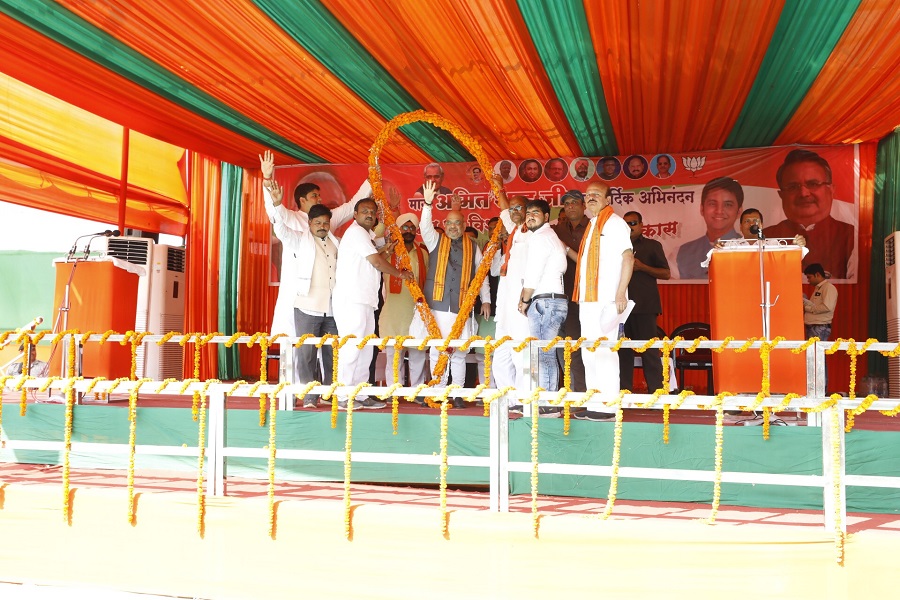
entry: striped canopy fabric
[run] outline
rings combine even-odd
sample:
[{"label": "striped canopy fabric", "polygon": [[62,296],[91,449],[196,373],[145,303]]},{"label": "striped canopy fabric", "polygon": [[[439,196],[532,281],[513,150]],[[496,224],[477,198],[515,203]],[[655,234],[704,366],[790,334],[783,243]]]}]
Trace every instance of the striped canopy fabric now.
[{"label": "striped canopy fabric", "polygon": [[[273,148],[279,162],[362,163],[384,122],[402,112],[423,108],[441,114],[481,140],[492,159],[694,151],[787,144],[840,144],[881,139],[900,123],[900,12],[894,0],[451,0],[214,0],[166,1],[0,0],[0,71],[21,82],[140,133],[244,167],[253,167],[262,149]],[[467,161],[467,153],[446,133],[421,124],[406,127],[382,157],[387,162]]]}]

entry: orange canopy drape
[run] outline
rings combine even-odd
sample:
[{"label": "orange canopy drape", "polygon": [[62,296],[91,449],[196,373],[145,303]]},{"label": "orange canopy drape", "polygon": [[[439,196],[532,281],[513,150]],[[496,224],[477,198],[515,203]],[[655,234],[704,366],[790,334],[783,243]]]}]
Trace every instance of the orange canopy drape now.
[{"label": "orange canopy drape", "polygon": [[[185,333],[196,332],[209,333],[216,332],[218,325],[219,247],[221,177],[221,162],[198,154],[191,153],[189,163],[189,195],[191,203],[191,214],[186,242],[187,265],[186,269],[187,287],[185,309]],[[213,378],[217,377],[217,350],[213,344],[202,349],[199,379]],[[184,378],[193,378],[193,346],[187,344],[184,365]]]}]

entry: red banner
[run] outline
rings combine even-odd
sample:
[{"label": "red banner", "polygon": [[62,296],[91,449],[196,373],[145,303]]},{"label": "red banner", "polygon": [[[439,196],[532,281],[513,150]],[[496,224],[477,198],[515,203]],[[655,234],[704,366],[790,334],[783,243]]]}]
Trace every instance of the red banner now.
[{"label": "red banner", "polygon": [[[615,212],[621,216],[632,210],[641,213],[645,236],[661,241],[672,269],[672,283],[706,283],[707,277],[698,257],[706,254],[705,248],[721,237],[740,237],[740,212],[752,207],[760,212],[766,238],[793,238],[797,232],[805,236],[809,253],[803,264],[820,261],[835,281],[856,282],[857,264],[859,166],[857,146],[787,147],[672,154],[561,158],[547,160],[500,160],[493,170],[503,176],[507,193],[548,200],[557,217],[566,190],[584,191],[589,183],[599,181],[609,184]],[[499,213],[485,175],[475,163],[442,163],[442,192],[435,201],[434,222],[439,226],[450,209],[452,195],[459,195],[468,225],[484,233],[489,219]],[[301,182],[318,183],[323,202],[332,208],[351,200],[367,178],[367,164],[350,165],[301,165],[278,167],[275,175],[286,191],[286,204],[294,209],[291,191]],[[433,165],[382,165],[385,192],[396,216],[404,212],[421,213],[421,188],[426,171],[436,171]],[[703,195],[705,185],[723,176],[735,180],[726,184]]]}]

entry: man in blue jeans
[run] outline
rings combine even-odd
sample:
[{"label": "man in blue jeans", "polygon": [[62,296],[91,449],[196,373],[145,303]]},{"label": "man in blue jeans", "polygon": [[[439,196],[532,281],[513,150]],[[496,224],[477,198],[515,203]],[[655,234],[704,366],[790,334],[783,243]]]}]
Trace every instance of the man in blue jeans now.
[{"label": "man in blue jeans", "polygon": [[[541,340],[551,340],[558,335],[568,312],[568,300],[563,289],[563,276],[567,267],[565,247],[549,224],[550,212],[549,204],[543,200],[532,200],[526,204],[525,225],[532,233],[527,242],[527,269],[520,298],[519,309],[528,318],[531,335]],[[552,392],[558,389],[558,365],[555,351],[539,351],[539,386]]]}]

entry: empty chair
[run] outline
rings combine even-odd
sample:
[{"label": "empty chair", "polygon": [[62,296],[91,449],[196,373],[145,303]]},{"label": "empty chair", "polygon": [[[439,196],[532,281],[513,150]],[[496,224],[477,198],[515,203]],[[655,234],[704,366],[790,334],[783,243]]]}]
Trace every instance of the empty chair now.
[{"label": "empty chair", "polygon": [[[692,353],[688,353],[686,348],[676,348],[672,351],[675,362],[675,367],[679,374],[679,380],[684,387],[684,370],[705,370],[707,374],[707,395],[715,395],[712,365],[712,350],[708,348],[698,348]],[[694,340],[702,336],[709,339],[711,332],[709,323],[691,322],[676,327],[671,334],[671,339],[679,336],[687,340]]]}]

